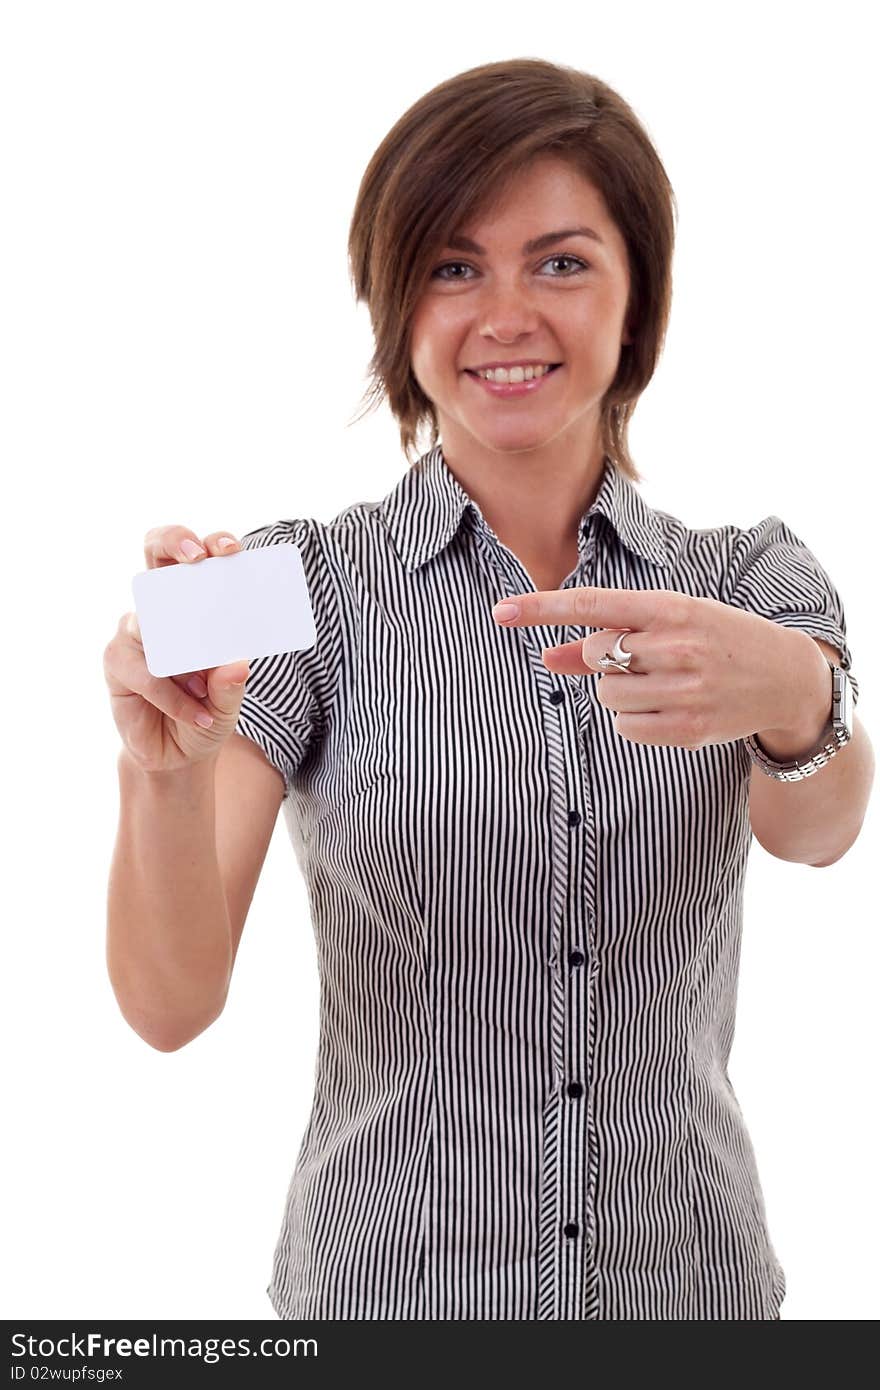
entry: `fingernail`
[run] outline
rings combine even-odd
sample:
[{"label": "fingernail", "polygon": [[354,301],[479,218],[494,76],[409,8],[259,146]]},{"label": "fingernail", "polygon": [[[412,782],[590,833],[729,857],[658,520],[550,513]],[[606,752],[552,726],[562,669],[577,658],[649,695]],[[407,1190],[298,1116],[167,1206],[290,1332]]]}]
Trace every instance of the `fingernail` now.
[{"label": "fingernail", "polygon": [[203,547],[199,545],[187,538],[181,542],[180,550],[188,559],[193,559],[206,553]]},{"label": "fingernail", "polygon": [[514,619],[518,617],[520,613],[520,605],[510,602],[500,602],[494,606],[492,613],[494,618],[498,620],[503,621]]},{"label": "fingernail", "polygon": [[203,679],[197,676],[192,676],[186,683],[188,688],[192,694],[200,698],[204,697],[207,693],[207,686]]},{"label": "fingernail", "polygon": [[250,672],[249,666],[247,666],[241,679],[227,682],[227,688],[239,688],[246,684],[247,679],[249,678]]},{"label": "fingernail", "polygon": [[218,549],[225,551],[237,545],[237,541],[229,537],[223,537],[218,542]]}]

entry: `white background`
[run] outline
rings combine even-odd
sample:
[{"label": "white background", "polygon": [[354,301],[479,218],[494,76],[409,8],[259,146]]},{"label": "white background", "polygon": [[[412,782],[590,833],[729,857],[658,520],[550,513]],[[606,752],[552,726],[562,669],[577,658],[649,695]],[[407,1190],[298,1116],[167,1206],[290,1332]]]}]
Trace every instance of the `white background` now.
[{"label": "white background", "polygon": [[[154,1052],[122,1020],[105,969],[106,888],[116,831],[118,738],[102,673],[102,651],[131,602],[130,577],[143,568],[143,533],[164,522],[239,534],[282,517],[332,518],[349,503],[384,497],[407,467],[388,408],[355,423],[373,343],[366,308],[355,306],[345,258],[349,219],[364,166],[392,123],[426,90],[469,66],[510,57],[541,57],[593,71],[630,101],[656,143],[679,200],[674,302],[665,356],[635,415],[630,437],[646,500],[699,527],[780,515],[817,555],[842,594],[867,731],[876,725],[876,519],[877,245],[875,76],[867,6],[609,4],[316,7],[277,3],[5,3],[0,23],[2,460],[5,474],[3,573],[5,647],[3,1076],[4,1318],[274,1318],[265,1292],[288,1184],[310,1107],[317,1036],[318,980],[306,892],[280,817],[244,935],[224,1016],[179,1053]],[[757,1154],[772,1238],[789,1283],[783,1319],[877,1318],[877,816],[872,807],[856,845],[824,871],[777,860],[753,843],[747,885],[738,1021],[730,1072]]]}]

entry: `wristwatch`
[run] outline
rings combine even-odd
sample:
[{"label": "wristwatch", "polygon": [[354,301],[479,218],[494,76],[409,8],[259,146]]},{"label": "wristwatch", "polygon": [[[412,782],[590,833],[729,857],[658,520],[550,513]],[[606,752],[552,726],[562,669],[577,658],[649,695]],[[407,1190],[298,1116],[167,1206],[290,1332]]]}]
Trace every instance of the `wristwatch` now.
[{"label": "wristwatch", "polygon": [[769,776],[780,781],[796,781],[812,775],[826,765],[830,760],[852,738],[854,699],[851,679],[841,666],[834,664],[826,659],[832,673],[832,696],[830,717],[823,731],[818,748],[805,759],[796,759],[780,762],[772,759],[762,747],[754,734],[747,736],[745,742],[750,758]]}]

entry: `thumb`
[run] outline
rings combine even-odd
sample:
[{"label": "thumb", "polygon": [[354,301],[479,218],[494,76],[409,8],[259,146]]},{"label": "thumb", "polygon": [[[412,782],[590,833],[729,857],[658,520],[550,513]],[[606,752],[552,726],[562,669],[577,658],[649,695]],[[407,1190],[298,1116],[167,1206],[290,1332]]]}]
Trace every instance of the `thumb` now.
[{"label": "thumb", "polygon": [[578,639],[558,647],[542,649],[543,664],[554,673],[583,676],[597,673],[596,668],[592,667],[584,659],[585,639]]},{"label": "thumb", "polygon": [[207,700],[214,711],[221,715],[236,716],[243,697],[250,672],[247,661],[239,660],[235,662],[208,670],[204,676],[208,688]]}]

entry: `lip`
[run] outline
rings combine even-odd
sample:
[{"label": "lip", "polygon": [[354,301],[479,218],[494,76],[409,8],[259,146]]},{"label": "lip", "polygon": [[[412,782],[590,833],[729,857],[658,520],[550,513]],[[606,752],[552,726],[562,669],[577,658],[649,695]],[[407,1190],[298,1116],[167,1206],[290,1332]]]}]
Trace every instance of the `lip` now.
[{"label": "lip", "polygon": [[565,364],[559,364],[538,378],[518,383],[501,383],[491,382],[471,371],[466,370],[465,375],[474,380],[476,385],[482,388],[492,395],[503,398],[523,396],[539,389],[551,376],[555,376]]}]

